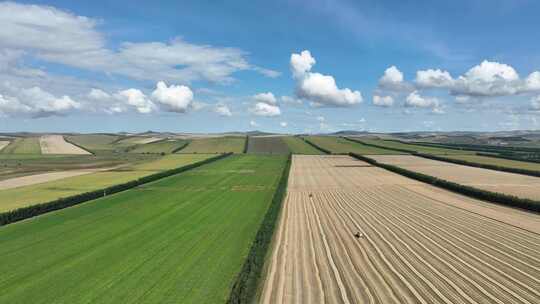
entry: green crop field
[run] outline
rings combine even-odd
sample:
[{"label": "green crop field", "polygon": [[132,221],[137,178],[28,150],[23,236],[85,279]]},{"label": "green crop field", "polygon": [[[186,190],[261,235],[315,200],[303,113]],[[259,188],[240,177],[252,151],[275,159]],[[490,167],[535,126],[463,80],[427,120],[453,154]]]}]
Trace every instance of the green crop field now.
[{"label": "green crop field", "polygon": [[67,140],[85,148],[86,149],[95,153],[111,152],[115,149],[114,142],[121,137],[116,135],[100,134],[84,134],[82,135],[78,135],[66,136]]},{"label": "green crop field", "polygon": [[224,303],[247,254],[270,202],[286,161],[286,157],[272,156],[236,155],[202,167],[121,193],[0,228],[0,256],[3,260],[0,264],[0,303]]},{"label": "green crop field", "polygon": [[313,143],[325,149],[329,150],[333,153],[347,153],[351,152],[368,155],[387,154],[404,154],[399,152],[389,150],[363,145],[359,143],[353,142],[343,138],[332,136],[308,136],[307,139]]},{"label": "green crop field", "polygon": [[0,191],[0,213],[18,208],[46,202],[59,198],[102,188],[108,186],[125,182],[150,174],[165,170],[183,166],[192,163],[211,157],[212,155],[199,154],[195,155],[183,155],[176,154],[172,155],[167,155],[159,159],[147,162],[141,162],[129,165],[113,170],[93,173],[27,186],[3,190]]},{"label": "green crop field", "polygon": [[403,143],[395,141],[384,140],[370,139],[365,139],[361,138],[360,141],[367,143],[390,148],[394,148],[410,150],[421,153],[432,154],[436,155],[459,154],[473,154],[476,152],[472,151],[460,150],[441,148],[437,147],[432,147]]},{"label": "green crop field", "polygon": [[14,140],[7,146],[0,151],[0,153],[5,154],[41,154],[41,149],[38,137],[27,137],[23,138],[17,138]]},{"label": "green crop field", "polygon": [[256,154],[289,154],[290,152],[288,145],[283,141],[283,136],[253,136],[249,138],[247,153]]},{"label": "green crop field", "polygon": [[137,145],[135,149],[129,150],[130,153],[171,153],[177,149],[185,145],[188,141],[180,140],[163,140],[165,141],[160,141],[152,143]]},{"label": "green crop field", "polygon": [[282,137],[283,141],[287,144],[291,153],[296,154],[312,154],[316,155],[323,154],[322,152],[307,143],[298,137],[294,136],[285,136],[287,137]]},{"label": "green crop field", "polygon": [[511,160],[492,157],[475,155],[447,155],[446,158],[462,160],[471,162],[475,163],[484,164],[494,165],[502,167],[522,169],[540,171],[540,163],[537,163],[522,161]]},{"label": "green crop field", "polygon": [[224,137],[196,138],[192,139],[186,148],[182,149],[179,153],[224,153],[228,152],[241,153],[244,151],[245,141],[245,137],[231,136],[226,136]]}]

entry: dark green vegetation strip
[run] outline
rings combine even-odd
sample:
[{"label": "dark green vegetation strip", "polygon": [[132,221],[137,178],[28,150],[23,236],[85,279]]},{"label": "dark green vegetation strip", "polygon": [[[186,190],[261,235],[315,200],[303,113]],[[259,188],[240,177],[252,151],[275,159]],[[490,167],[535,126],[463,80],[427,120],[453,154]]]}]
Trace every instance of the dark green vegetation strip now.
[{"label": "dark green vegetation strip", "polygon": [[171,151],[172,154],[173,152],[173,154],[178,152],[185,148],[189,145],[190,141],[185,141],[184,144],[177,148]]},{"label": "dark green vegetation strip", "polygon": [[285,155],[290,153],[289,147],[284,141],[282,136],[251,136],[249,139],[248,149],[248,153],[255,154],[280,154]]},{"label": "dark green vegetation strip", "polygon": [[390,150],[398,152],[409,153],[416,153],[416,151],[407,149],[405,149],[390,147],[368,143],[360,140],[354,139],[347,137],[343,137],[346,139],[357,143],[376,148]]},{"label": "dark green vegetation strip", "polygon": [[30,303],[35,304],[58,303],[225,303],[237,276],[241,270],[260,226],[273,198],[287,159],[282,156],[233,155],[224,159],[114,195],[10,225],[0,228],[0,274],[0,303]]},{"label": "dark green vegetation strip", "polygon": [[484,164],[457,159],[453,159],[439,156],[432,155],[420,153],[414,153],[415,156],[423,157],[424,158],[456,164],[493,170],[506,172],[519,174],[537,177],[540,177],[540,171],[529,170],[525,169],[505,167],[489,164]]},{"label": "dark green vegetation strip", "polygon": [[25,207],[2,213],[0,213],[0,226],[6,225],[12,223],[33,217],[53,211],[62,209],[86,202],[92,200],[120,192],[151,182],[186,171],[231,155],[229,152],[228,154],[224,154],[195,163],[145,176],[135,180],[101,189],[79,194],[64,198],[60,198],[49,202],[37,204],[31,206]]},{"label": "dark green vegetation strip", "polygon": [[262,223],[257,233],[249,253],[240,273],[237,278],[229,296],[227,303],[232,304],[249,303],[253,303],[256,295],[258,286],[261,280],[263,268],[265,263],[265,259],[268,254],[275,229],[282,208],[282,204],[286,194],[289,172],[291,164],[291,156],[289,155],[286,165],[282,173],[279,183],[275,192],[271,203],[266,213]]},{"label": "dark green vegetation strip", "polygon": [[540,163],[540,159],[530,159],[519,157],[517,157],[510,155],[493,154],[487,153],[478,152],[476,155],[503,159],[518,161],[525,162]]},{"label": "dark green vegetation strip", "polygon": [[96,154],[92,151],[88,149],[83,146],[78,144],[75,142],[71,140],[70,140],[68,136],[63,136],[64,141],[80,148],[81,149],[86,151],[93,155],[95,155]]},{"label": "dark green vegetation strip", "polygon": [[325,154],[331,154],[333,153],[329,150],[323,148],[317,145],[311,141],[304,137],[301,138],[308,144],[320,151],[324,153]]},{"label": "dark green vegetation strip", "polygon": [[536,212],[540,212],[540,201],[525,199],[510,195],[483,190],[476,188],[459,184],[420,173],[412,171],[392,165],[377,162],[377,161],[368,157],[353,153],[349,154],[355,158],[366,162],[375,166],[380,167],[395,173],[448,190],[478,199],[490,202]]},{"label": "dark green vegetation strip", "polygon": [[245,143],[243,151],[244,154],[248,153],[248,150],[250,138],[251,137],[247,136],[246,137]]}]

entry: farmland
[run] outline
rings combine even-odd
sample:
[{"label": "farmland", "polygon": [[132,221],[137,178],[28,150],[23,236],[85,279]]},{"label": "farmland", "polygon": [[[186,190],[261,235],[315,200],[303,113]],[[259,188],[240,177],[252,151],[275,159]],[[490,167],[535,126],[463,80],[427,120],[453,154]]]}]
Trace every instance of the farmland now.
[{"label": "farmland", "polygon": [[287,144],[290,151],[295,154],[311,154],[318,155],[323,153],[319,150],[308,144],[303,140],[300,138],[296,136],[285,136],[287,137],[282,137],[283,141]]},{"label": "farmland", "polygon": [[481,164],[495,165],[497,166],[509,168],[522,169],[540,171],[540,163],[522,161],[499,158],[486,156],[476,155],[447,155],[446,158],[461,160]]},{"label": "farmland", "polygon": [[345,154],[351,152],[368,155],[373,154],[402,154],[402,152],[398,152],[364,145],[354,142],[348,140],[340,137],[328,136],[308,136],[307,139],[316,145],[322,148],[330,151],[335,154]]},{"label": "farmland", "polygon": [[40,137],[40,145],[42,154],[91,154],[91,153],[77,146],[72,144],[65,141],[63,135],[45,135]]},{"label": "farmland", "polygon": [[[168,169],[179,167],[208,158],[211,155],[200,154],[195,155],[168,155],[153,161],[139,162],[124,165],[108,171],[103,171],[50,181],[27,186],[19,187],[0,191],[0,212],[2,212],[39,203],[47,202],[55,199],[102,188],[116,184],[122,183],[147,175]],[[65,171],[66,174],[72,171]]]},{"label": "farmland", "polygon": [[460,184],[474,187],[485,190],[512,195],[522,198],[526,198],[540,200],[540,178],[511,173],[454,164],[446,162],[428,159],[410,155],[394,156],[390,156],[380,155],[371,157],[379,162],[393,165]]},{"label": "farmland", "polygon": [[286,157],[238,155],[128,191],[3,227],[0,231],[1,281],[0,302],[5,303],[190,303],[224,303],[242,264],[260,223],[271,200],[285,162]]},{"label": "farmland", "polygon": [[83,135],[76,135],[66,136],[67,140],[85,148],[86,149],[95,153],[99,154],[107,152],[111,152],[115,149],[114,144],[120,137],[120,136],[108,134],[85,134]]},{"label": "farmland", "polygon": [[478,303],[537,303],[540,295],[536,287],[540,274],[538,254],[540,250],[540,216],[475,200],[426,185],[352,159],[346,156],[295,156],[290,173],[288,193],[284,206],[260,301],[264,303]]},{"label": "farmland", "polygon": [[284,141],[282,136],[250,136],[249,139],[247,152],[254,154],[286,154],[290,153],[289,147]]},{"label": "farmland", "polygon": [[187,147],[178,152],[180,153],[227,153],[225,152],[241,153],[244,151],[245,141],[245,137],[233,136],[226,136],[222,137],[217,137],[195,138],[191,139]]},{"label": "farmland", "polygon": [[172,153],[187,144],[187,141],[181,140],[162,140],[160,141],[152,142],[150,143],[137,145],[134,149],[129,150],[130,153]]},{"label": "farmland", "polygon": [[0,141],[0,151],[8,145],[9,145],[10,141],[6,141],[8,140],[4,141]]},{"label": "farmland", "polygon": [[472,151],[451,149],[440,147],[435,147],[411,144],[388,140],[384,140],[368,139],[360,138],[359,140],[366,143],[389,148],[409,150],[414,152],[430,154],[439,155],[467,154],[473,154],[476,152]]},{"label": "farmland", "polygon": [[0,153],[5,154],[41,154],[41,149],[39,141],[39,137],[21,137],[15,139],[8,145],[1,150]]}]

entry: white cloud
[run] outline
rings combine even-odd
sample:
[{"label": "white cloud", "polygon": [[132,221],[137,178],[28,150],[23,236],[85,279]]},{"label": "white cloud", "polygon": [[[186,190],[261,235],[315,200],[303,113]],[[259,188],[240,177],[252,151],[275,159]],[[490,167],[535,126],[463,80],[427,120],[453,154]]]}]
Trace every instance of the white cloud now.
[{"label": "white cloud", "polygon": [[321,116],[316,117],[317,120],[321,122],[324,122],[326,120],[325,117]]},{"label": "white cloud", "polygon": [[443,71],[439,69],[430,69],[424,70],[417,71],[416,76],[415,82],[419,87],[424,88],[447,88],[452,86],[454,81],[451,75],[447,71]]},{"label": "white cloud", "polygon": [[132,89],[122,90],[115,94],[115,98],[120,101],[135,108],[139,113],[146,114],[153,112],[156,108],[155,104],[140,90],[131,88]]},{"label": "white cloud", "polygon": [[281,96],[280,99],[281,102],[286,104],[295,105],[300,105],[304,102],[301,99],[295,98],[288,96]]},{"label": "white cloud", "polygon": [[418,91],[413,91],[408,95],[406,99],[405,106],[409,107],[428,108],[434,108],[438,107],[439,103],[437,99],[436,98],[424,97],[420,95],[419,95]]},{"label": "white cloud", "polygon": [[373,104],[377,106],[386,107],[390,107],[394,104],[394,100],[392,96],[383,96],[373,95]]},{"label": "white cloud", "polygon": [[309,100],[315,106],[345,107],[359,104],[362,100],[362,94],[358,91],[353,91],[347,88],[343,89],[338,88],[334,78],[332,76],[311,72],[312,67],[316,62],[309,51],[305,50],[298,54],[292,53],[290,61],[291,69],[296,82],[296,94],[298,98]]},{"label": "white cloud", "polygon": [[404,81],[404,77],[402,72],[395,66],[388,67],[385,71],[384,75],[380,78],[379,82],[382,84],[388,84],[401,83]]},{"label": "white cloud", "polygon": [[70,97],[66,95],[59,97],[57,97],[39,87],[34,87],[26,89],[11,86],[7,86],[8,95],[0,95],[0,114],[3,116],[28,116],[36,118],[57,115],[63,115],[71,111],[81,108],[81,104]]},{"label": "white cloud", "polygon": [[[214,82],[229,82],[233,80],[231,74],[243,70],[252,70],[271,77],[277,77],[280,73],[252,65],[247,62],[245,52],[236,48],[192,44],[178,38],[166,43],[158,42],[122,43],[118,50],[108,48],[105,35],[97,30],[98,21],[88,17],[80,16],[48,6],[19,4],[11,2],[1,2],[0,7],[0,44],[3,49],[19,50],[43,60],[89,70],[121,75],[135,79],[150,80],[161,79],[173,82],[189,82],[197,80],[206,80]],[[21,54],[8,60],[15,61]]]},{"label": "white cloud", "polygon": [[277,106],[262,102],[257,102],[250,110],[251,113],[258,116],[264,116],[269,117],[282,115],[279,107]]},{"label": "white cloud", "polygon": [[220,115],[221,116],[229,117],[232,116],[232,113],[227,105],[223,103],[217,103],[214,108],[214,112]]},{"label": "white cloud", "polygon": [[540,95],[537,96],[532,98],[531,101],[531,109],[535,111],[540,111]]},{"label": "white cloud", "polygon": [[288,126],[288,123],[286,122],[280,122],[280,126],[284,128]]},{"label": "white cloud", "polygon": [[193,101],[193,93],[189,87],[181,85],[172,85],[168,86],[165,82],[161,81],[157,83],[156,89],[152,92],[152,99],[161,105],[167,110],[171,112],[183,113],[186,112],[191,105]]},{"label": "white cloud", "polygon": [[530,91],[540,91],[540,73],[539,71],[535,71],[528,76],[525,81],[525,90]]},{"label": "white cloud", "polygon": [[260,93],[253,96],[253,99],[257,102],[262,102],[271,105],[277,105],[277,101],[275,97],[272,92],[268,92],[266,93]]},{"label": "white cloud", "polygon": [[257,127],[260,125],[255,121],[251,120],[249,124],[250,124],[251,127]]},{"label": "white cloud", "polygon": [[515,70],[509,65],[484,60],[481,64],[472,68],[463,75],[459,77],[451,88],[451,92],[455,95],[486,96],[498,96],[513,95],[519,92],[521,84],[519,81],[519,76]]}]

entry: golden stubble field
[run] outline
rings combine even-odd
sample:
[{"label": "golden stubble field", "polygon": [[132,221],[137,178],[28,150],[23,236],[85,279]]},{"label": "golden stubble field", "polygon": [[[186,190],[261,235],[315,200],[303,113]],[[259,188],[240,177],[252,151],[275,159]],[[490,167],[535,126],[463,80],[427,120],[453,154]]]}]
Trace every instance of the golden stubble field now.
[{"label": "golden stubble field", "polygon": [[345,156],[295,156],[291,170],[288,193],[277,230],[261,296],[261,303],[539,303],[540,297],[540,216],[467,198],[422,184]]},{"label": "golden stubble field", "polygon": [[449,163],[410,155],[379,155],[370,157],[380,162],[393,165],[417,172],[429,175],[464,185],[472,186],[480,189],[512,195],[523,198],[527,198],[536,200],[540,200],[540,178],[518,174],[504,172]]},{"label": "golden stubble field", "polygon": [[44,135],[39,138],[41,149],[42,154],[79,154],[83,155],[88,154],[92,154],[87,151],[79,147],[65,141],[64,137],[61,135]]}]

